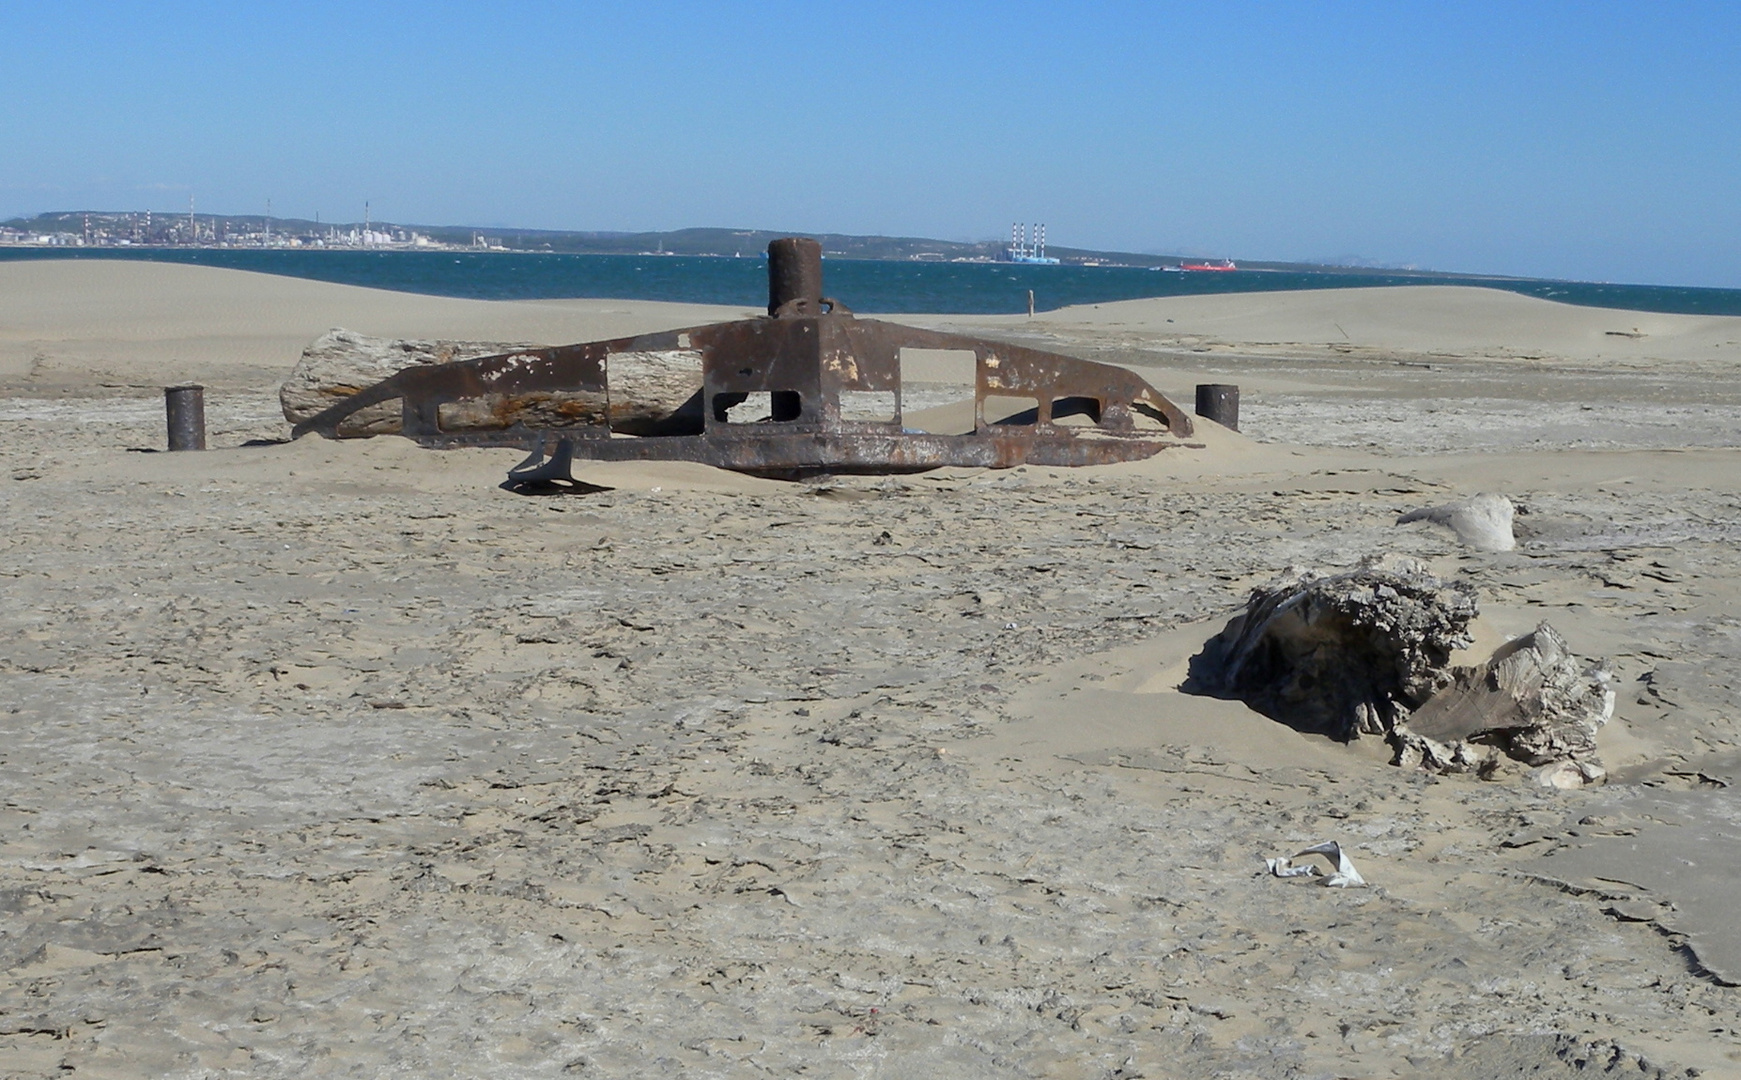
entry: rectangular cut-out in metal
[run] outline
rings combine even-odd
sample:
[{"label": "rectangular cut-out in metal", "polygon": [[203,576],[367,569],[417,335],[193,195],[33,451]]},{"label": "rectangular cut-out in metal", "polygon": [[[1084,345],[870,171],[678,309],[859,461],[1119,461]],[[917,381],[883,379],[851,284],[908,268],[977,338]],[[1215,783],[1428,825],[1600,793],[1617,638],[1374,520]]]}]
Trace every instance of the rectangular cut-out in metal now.
[{"label": "rectangular cut-out in metal", "polygon": [[[397,399],[404,417],[400,433],[430,447],[511,446],[537,454],[600,460],[690,460],[746,472],[789,474],[816,471],[912,471],[942,466],[1089,465],[1148,458],[1193,433],[1191,418],[1139,376],[1121,368],[1006,343],[857,318],[837,302],[797,296],[772,304],[770,316],[402,370],[294,428],[336,438],[346,418]],[[902,427],[902,353],[947,357],[962,376],[971,354],[976,424],[971,435],[934,435]],[[692,382],[694,395],[662,417],[629,421],[632,387],[653,385],[681,396]],[[987,399],[1025,398],[1032,413],[1013,417],[986,416]],[[741,423],[738,407],[752,394],[766,400],[765,421]],[[885,416],[868,418],[860,406],[873,395]],[[1139,429],[1136,416],[1147,416],[1155,428]],[[699,357],[699,379],[684,365]],[[771,297],[779,296],[771,257]]]}]

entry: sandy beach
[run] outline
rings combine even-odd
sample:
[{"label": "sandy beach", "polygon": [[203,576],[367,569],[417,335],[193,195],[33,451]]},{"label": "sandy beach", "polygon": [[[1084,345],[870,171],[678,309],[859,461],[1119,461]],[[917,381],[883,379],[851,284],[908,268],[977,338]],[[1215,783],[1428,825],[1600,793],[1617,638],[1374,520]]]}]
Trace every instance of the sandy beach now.
[{"label": "sandy beach", "polygon": [[[772,482],[690,465],[577,466],[576,475],[612,489],[589,497],[523,498],[498,488],[515,450],[426,451],[401,438],[289,442],[276,391],[307,343],[333,326],[378,336],[567,343],[746,316],[744,309],[620,301],[463,302],[197,267],[97,261],[0,263],[0,1077],[461,1076],[1501,1077],[1741,1075],[1741,797],[1741,320],[1570,307],[1488,289],[1433,287],[1163,298],[1013,317],[888,318],[1019,341],[1133,368],[1187,409],[1199,381],[1241,385],[1242,434],[1202,423],[1202,446],[1119,466]],[[1291,565],[1339,570],[1393,552],[1479,591],[1478,645],[1489,649],[1546,621],[1616,675],[1617,710],[1599,738],[1609,783],[1574,791],[1393,768],[1383,745],[1303,736],[1235,703],[1180,693],[1187,663],[1258,586]],[[1484,491],[1518,504],[1516,551],[1480,552],[1400,513]],[[1339,840],[1371,885],[1344,891],[1266,875],[1263,859]],[[162,386],[204,383],[212,450],[164,454]]]}]

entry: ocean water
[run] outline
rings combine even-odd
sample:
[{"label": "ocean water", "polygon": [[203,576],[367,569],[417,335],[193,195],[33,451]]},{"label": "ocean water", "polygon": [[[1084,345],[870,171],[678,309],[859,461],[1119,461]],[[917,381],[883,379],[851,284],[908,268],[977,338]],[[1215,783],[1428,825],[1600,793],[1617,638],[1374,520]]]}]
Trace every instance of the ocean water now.
[{"label": "ocean water", "polygon": [[[1511,278],[1438,278],[1396,274],[1240,271],[1233,273],[1171,273],[1148,269],[844,260],[825,262],[825,292],[859,313],[1025,313],[1030,289],[1040,310],[1149,297],[1285,290],[1434,284],[1479,285],[1577,305],[1670,313],[1741,315],[1741,289],[1606,284]],[[766,263],[760,258],[461,252],[178,249],[0,249],[0,261],[53,258],[133,259],[215,266],[400,291],[477,299],[612,298],[764,306],[767,298]]]}]

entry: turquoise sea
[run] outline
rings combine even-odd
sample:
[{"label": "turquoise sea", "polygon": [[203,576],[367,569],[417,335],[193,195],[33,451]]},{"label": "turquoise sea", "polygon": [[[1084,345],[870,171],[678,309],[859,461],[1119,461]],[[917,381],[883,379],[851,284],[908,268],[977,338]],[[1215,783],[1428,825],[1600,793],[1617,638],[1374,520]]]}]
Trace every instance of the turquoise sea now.
[{"label": "turquoise sea", "polygon": [[[1172,273],[1146,269],[846,260],[826,261],[825,292],[859,313],[1025,313],[1030,288],[1040,309],[1149,297],[1237,292],[1432,284],[1478,285],[1584,306],[1690,314],[1741,315],[1741,290],[1574,282],[1509,278],[1438,278],[1399,274],[1242,271],[1231,273]],[[3,248],[0,260],[91,258],[146,260],[226,267],[354,285],[453,297],[507,299],[596,297],[764,306],[767,294],[765,263],[759,258],[512,253],[207,249],[75,249],[43,250]]]}]

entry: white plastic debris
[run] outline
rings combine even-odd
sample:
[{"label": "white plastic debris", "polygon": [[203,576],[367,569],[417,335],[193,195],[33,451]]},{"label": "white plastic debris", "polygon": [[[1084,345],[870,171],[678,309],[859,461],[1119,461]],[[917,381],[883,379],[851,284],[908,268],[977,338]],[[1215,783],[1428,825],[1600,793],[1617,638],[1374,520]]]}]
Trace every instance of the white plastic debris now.
[{"label": "white plastic debris", "polygon": [[1270,858],[1265,860],[1267,868],[1273,876],[1285,878],[1304,876],[1318,876],[1322,873],[1317,865],[1313,863],[1294,865],[1292,860],[1311,855],[1323,855],[1335,864],[1336,870],[1324,877],[1323,884],[1327,887],[1343,888],[1367,886],[1367,882],[1359,873],[1351,860],[1336,841],[1328,841],[1302,850],[1290,858]]}]

